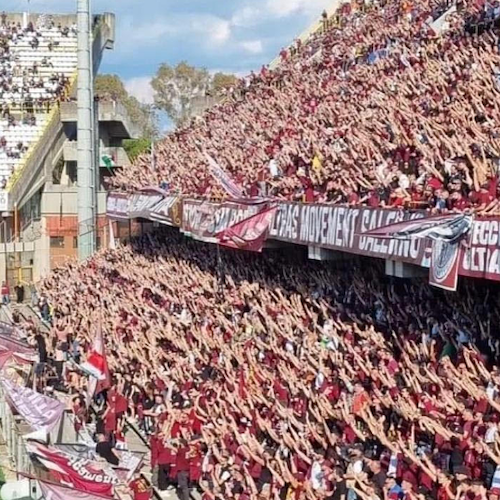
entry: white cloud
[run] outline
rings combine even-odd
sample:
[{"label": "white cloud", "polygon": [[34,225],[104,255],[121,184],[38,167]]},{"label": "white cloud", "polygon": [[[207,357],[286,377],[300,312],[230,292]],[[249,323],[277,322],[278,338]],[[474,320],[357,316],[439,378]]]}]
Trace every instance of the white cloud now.
[{"label": "white cloud", "polygon": [[125,87],[130,94],[138,99],[141,103],[148,104],[152,104],[154,101],[154,92],[151,86],[151,77],[144,76],[142,77],[136,77],[125,81]]},{"label": "white cloud", "polygon": [[206,32],[208,35],[210,40],[213,44],[218,45],[223,44],[229,40],[231,36],[231,27],[229,21],[219,18],[208,16],[207,19],[202,20],[198,22],[198,27],[197,31],[202,34]]},{"label": "white cloud", "polygon": [[130,17],[124,20],[122,31],[124,36],[123,41],[130,47],[137,49],[137,45],[150,45],[164,42],[165,37],[174,37],[188,39],[194,36],[201,39],[210,46],[219,46],[227,42],[231,36],[231,25],[229,21],[220,17],[208,14],[174,14],[168,18],[159,18],[155,20],[138,24]]},{"label": "white cloud", "polygon": [[234,13],[231,19],[231,25],[238,27],[250,27],[256,25],[260,21],[263,14],[261,10],[252,6],[245,6],[239,10]]},{"label": "white cloud", "polygon": [[252,40],[248,41],[244,41],[240,43],[241,47],[246,51],[251,54],[259,54],[263,52],[263,45],[261,40]]}]

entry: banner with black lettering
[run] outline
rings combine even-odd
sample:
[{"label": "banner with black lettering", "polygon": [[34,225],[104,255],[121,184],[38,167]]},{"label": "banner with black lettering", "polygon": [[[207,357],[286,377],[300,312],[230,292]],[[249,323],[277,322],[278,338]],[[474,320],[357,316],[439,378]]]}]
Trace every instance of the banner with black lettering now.
[{"label": "banner with black lettering", "polygon": [[376,209],[365,207],[349,207],[320,204],[311,205],[292,203],[281,203],[272,225],[269,236],[272,239],[293,243],[342,251],[381,258],[408,262],[426,267],[430,265],[431,244],[426,240],[402,240],[381,238],[364,234],[371,230],[402,221],[418,219],[425,217],[425,212],[421,211],[411,212],[407,211]]},{"label": "banner with black lettering", "polygon": [[51,398],[25,387],[20,386],[11,381],[4,378],[0,378],[0,382],[4,391],[7,400],[12,408],[16,410],[18,414],[22,416],[28,425],[35,430],[49,432],[58,424],[64,411],[65,407],[63,403],[58,400]]}]

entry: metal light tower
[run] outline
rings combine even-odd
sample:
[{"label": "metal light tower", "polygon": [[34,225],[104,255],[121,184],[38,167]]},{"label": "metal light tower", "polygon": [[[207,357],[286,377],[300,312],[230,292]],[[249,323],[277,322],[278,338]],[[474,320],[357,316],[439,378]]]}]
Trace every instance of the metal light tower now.
[{"label": "metal light tower", "polygon": [[93,144],[94,140],[93,127],[93,99],[92,44],[90,26],[90,0],[77,0],[78,50],[78,80],[77,99],[78,103],[77,148],[78,215],[78,256],[80,261],[87,259],[94,253],[96,246],[95,192],[96,188],[95,160],[93,154]]}]

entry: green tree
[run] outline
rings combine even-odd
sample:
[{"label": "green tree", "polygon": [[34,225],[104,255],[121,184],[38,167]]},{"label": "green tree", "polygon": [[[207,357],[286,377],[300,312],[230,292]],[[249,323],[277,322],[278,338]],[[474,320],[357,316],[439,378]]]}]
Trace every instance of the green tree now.
[{"label": "green tree", "polygon": [[144,138],[125,140],[123,142],[123,146],[131,162],[135,162],[136,159],[143,154],[151,152],[151,146],[152,142],[150,138],[142,137]]},{"label": "green tree", "polygon": [[177,66],[173,67],[165,63],[160,65],[156,74],[152,80],[151,84],[155,93],[155,103],[158,108],[164,110],[175,124],[179,126],[185,125],[191,116],[193,98],[204,96],[211,89],[211,74],[204,68],[197,68],[181,61]]},{"label": "green tree", "polygon": [[214,74],[211,84],[211,90],[216,94],[235,86],[238,80],[236,76],[232,74],[227,74],[220,72]]},{"label": "green tree", "polygon": [[108,74],[97,75],[95,80],[94,89],[95,95],[102,100],[114,100],[122,103],[127,111],[131,121],[138,129],[140,137],[150,139],[158,136],[158,129],[157,118],[152,105],[141,103],[134,97],[129,94],[119,76]]}]

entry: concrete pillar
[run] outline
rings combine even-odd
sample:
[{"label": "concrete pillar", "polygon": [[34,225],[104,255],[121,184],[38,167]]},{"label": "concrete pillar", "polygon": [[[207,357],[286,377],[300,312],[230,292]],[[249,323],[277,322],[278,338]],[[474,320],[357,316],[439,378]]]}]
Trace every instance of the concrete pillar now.
[{"label": "concrete pillar", "polygon": [[96,240],[95,229],[95,160],[93,154],[93,144],[94,140],[93,131],[93,88],[92,65],[92,49],[90,27],[90,0],[78,0],[77,14],[78,34],[78,88],[77,92],[78,108],[77,176],[78,180],[78,255],[80,260],[85,260],[94,253]]}]

